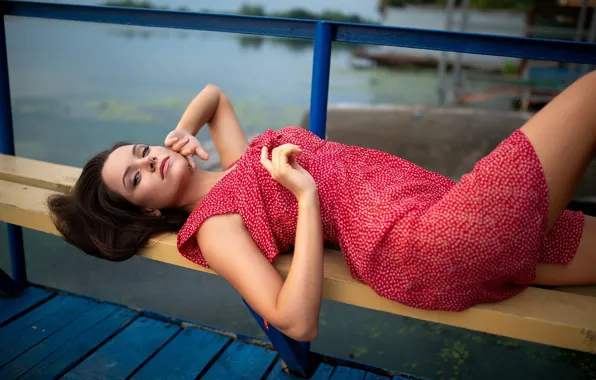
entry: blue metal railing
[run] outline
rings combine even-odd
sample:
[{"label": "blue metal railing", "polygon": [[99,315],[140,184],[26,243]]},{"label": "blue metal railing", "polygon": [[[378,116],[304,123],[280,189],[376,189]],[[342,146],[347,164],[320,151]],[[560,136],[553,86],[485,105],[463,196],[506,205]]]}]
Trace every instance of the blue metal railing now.
[{"label": "blue metal railing", "polygon": [[[15,155],[15,150],[14,137],[12,123],[11,98],[10,95],[7,54],[5,32],[5,24],[3,19],[0,25],[0,127],[0,153]],[[26,276],[26,269],[23,243],[22,228],[19,226],[7,224],[7,231],[8,241],[11,259],[12,275],[13,279],[16,283],[16,287],[21,288],[25,286],[27,281]],[[12,283],[9,287],[13,288]]]},{"label": "blue metal railing", "polygon": [[[490,55],[596,65],[596,44],[492,35],[355,24],[338,22],[289,19],[142,9],[43,3],[19,1],[5,1],[0,3],[2,15],[114,24],[211,31],[307,39],[314,40],[314,45],[309,124],[310,131],[325,139],[325,134],[332,41],[392,46],[473,54]],[[0,32],[0,153],[15,155],[11,110],[4,20],[3,16]],[[297,350],[308,350],[308,345],[289,341],[287,337],[278,338],[272,327],[266,332],[290,368],[305,375],[308,366],[304,353]],[[21,287],[27,283],[21,227],[9,224],[8,231],[13,278]]]}]

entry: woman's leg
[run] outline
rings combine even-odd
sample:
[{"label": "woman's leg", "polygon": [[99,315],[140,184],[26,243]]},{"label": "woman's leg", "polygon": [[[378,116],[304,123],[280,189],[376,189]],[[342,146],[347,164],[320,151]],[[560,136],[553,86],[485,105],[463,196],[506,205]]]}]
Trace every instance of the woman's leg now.
[{"label": "woman's leg", "polygon": [[577,251],[571,263],[567,265],[549,264],[538,264],[536,270],[536,278],[534,283],[538,285],[564,286],[579,285],[591,285],[596,284],[596,217],[586,216],[581,240]]},{"label": "woman's leg", "polygon": [[548,224],[550,230],[566,208],[568,203],[594,155],[596,148],[596,71],[586,75],[575,82],[566,89],[541,110],[522,127],[521,131],[528,137],[534,148],[544,169],[548,190],[548,205],[549,209]]},{"label": "woman's leg", "polygon": [[[531,142],[543,167],[548,189],[548,227],[550,231],[566,208],[575,191],[576,187],[594,156],[596,149],[596,71],[579,79],[554,99],[523,126],[521,130]],[[536,284],[549,285],[563,285],[596,284],[596,218],[586,216],[580,244],[572,262],[567,265],[541,264],[537,266]]]}]

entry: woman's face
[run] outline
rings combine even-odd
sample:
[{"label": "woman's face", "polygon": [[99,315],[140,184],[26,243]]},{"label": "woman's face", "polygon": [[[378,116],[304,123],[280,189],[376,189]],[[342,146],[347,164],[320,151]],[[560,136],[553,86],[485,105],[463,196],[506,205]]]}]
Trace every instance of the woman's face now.
[{"label": "woman's face", "polygon": [[119,147],[109,155],[104,165],[102,172],[103,181],[110,190],[119,194],[137,206],[148,209],[161,209],[178,207],[177,203],[191,175],[192,171],[185,157],[165,147],[136,144]]}]

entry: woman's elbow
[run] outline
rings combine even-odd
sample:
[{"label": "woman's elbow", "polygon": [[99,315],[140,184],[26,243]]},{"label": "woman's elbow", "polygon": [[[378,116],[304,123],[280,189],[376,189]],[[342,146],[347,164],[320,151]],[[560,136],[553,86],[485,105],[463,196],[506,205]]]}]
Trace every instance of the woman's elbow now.
[{"label": "woman's elbow", "polygon": [[223,92],[221,89],[221,88],[214,84],[210,83],[204,87],[204,90],[207,90],[216,92],[221,95]]},{"label": "woman's elbow", "polygon": [[315,340],[318,336],[318,326],[313,326],[302,334],[301,339],[295,339],[302,342],[310,342]]},{"label": "woman's elbow", "polygon": [[284,334],[293,339],[300,342],[310,342],[316,339],[318,335],[318,324],[311,324],[300,326],[293,326],[284,331]]}]

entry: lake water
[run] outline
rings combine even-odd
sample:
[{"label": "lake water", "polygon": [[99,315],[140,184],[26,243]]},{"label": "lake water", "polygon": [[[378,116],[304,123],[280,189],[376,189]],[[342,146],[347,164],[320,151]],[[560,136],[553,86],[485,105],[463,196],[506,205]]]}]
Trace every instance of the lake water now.
[{"label": "lake water", "polygon": [[[17,155],[80,167],[95,152],[121,140],[161,143],[166,133],[175,126],[186,105],[206,83],[214,83],[224,89],[231,99],[242,123],[250,135],[299,123],[309,102],[312,56],[311,45],[282,43],[278,40],[243,39],[236,35],[205,32],[187,32],[8,17],[6,24],[14,124]],[[313,343],[313,350],[433,378],[559,378],[564,372],[568,379],[596,374],[596,364],[591,356],[423,322],[331,302],[323,301],[320,337]],[[25,244],[29,277],[31,281],[156,311],[214,326],[257,336],[263,336],[234,290],[218,277],[135,257],[124,263],[110,263],[87,257],[55,237],[25,230]],[[357,70],[351,67],[349,50],[337,49],[333,52],[330,103],[391,104],[438,104],[436,71],[417,71]],[[332,8],[378,20],[375,3],[356,0],[269,0],[260,2],[269,10],[285,10],[295,5],[317,10]],[[216,9],[208,1],[155,1],[155,4],[225,11],[238,9],[240,2],[220,0]],[[0,268],[9,269],[4,228],[0,233]],[[207,131],[200,131],[200,138],[207,139]]]}]

